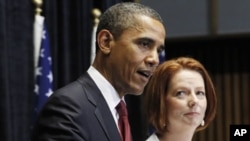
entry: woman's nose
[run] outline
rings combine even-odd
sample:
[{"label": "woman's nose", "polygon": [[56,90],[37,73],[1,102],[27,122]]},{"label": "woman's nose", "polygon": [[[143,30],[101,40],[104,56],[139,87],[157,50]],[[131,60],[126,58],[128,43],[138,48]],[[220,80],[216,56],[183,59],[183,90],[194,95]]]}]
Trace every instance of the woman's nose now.
[{"label": "woman's nose", "polygon": [[197,99],[196,95],[192,95],[194,94],[190,95],[189,101],[188,105],[191,107],[193,107],[197,105],[198,103],[198,97]]}]

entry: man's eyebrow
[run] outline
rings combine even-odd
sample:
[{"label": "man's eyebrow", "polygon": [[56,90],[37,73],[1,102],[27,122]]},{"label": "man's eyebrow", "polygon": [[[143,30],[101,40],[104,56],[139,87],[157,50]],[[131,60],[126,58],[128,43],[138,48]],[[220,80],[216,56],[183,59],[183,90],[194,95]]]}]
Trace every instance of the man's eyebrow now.
[{"label": "man's eyebrow", "polygon": [[[151,43],[155,43],[155,40],[151,39],[153,38],[146,37],[142,37],[135,40],[138,41],[147,41]],[[163,49],[164,51],[165,47],[165,44],[163,44],[158,47],[159,49]]]},{"label": "man's eyebrow", "polygon": [[142,37],[137,39],[139,41],[143,41],[141,40],[147,41],[151,43],[152,43],[156,42],[151,38],[146,37]]}]

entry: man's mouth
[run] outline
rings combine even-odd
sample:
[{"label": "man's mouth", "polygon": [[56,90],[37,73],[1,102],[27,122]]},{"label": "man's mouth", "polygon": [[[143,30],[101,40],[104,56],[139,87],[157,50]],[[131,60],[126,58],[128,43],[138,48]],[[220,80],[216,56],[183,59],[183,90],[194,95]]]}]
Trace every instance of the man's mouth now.
[{"label": "man's mouth", "polygon": [[139,74],[147,78],[148,78],[152,75],[152,71],[138,71]]}]

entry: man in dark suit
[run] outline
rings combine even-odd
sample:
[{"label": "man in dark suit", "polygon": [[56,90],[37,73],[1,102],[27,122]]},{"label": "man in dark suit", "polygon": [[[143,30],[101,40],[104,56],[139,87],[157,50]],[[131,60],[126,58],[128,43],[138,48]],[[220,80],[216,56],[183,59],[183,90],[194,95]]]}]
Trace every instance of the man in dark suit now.
[{"label": "man in dark suit", "polygon": [[79,79],[56,91],[52,94],[41,111],[32,134],[32,141],[122,141],[118,126],[118,115],[115,107],[123,99],[126,94],[141,95],[145,86],[159,63],[158,55],[163,49],[165,41],[165,29],[161,18],[157,12],[150,8],[141,4],[132,2],[125,2],[116,4],[105,11],[102,15],[98,26],[96,39],[97,43],[97,51],[95,59],[93,63],[86,72]]}]

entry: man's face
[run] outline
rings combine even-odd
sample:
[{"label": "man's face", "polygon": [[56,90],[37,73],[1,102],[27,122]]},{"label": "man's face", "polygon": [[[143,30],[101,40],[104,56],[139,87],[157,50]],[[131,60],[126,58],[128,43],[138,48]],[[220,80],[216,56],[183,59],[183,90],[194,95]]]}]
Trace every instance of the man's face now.
[{"label": "man's face", "polygon": [[108,65],[111,73],[108,79],[112,84],[118,92],[118,93],[123,95],[128,94],[134,94],[138,95],[143,92],[144,88],[155,69],[159,63],[159,51],[163,49],[166,35],[164,25],[158,21],[146,16],[139,16],[134,20],[138,20],[138,25],[126,30],[121,34],[119,38],[110,42],[111,50],[109,55],[110,59]]}]

